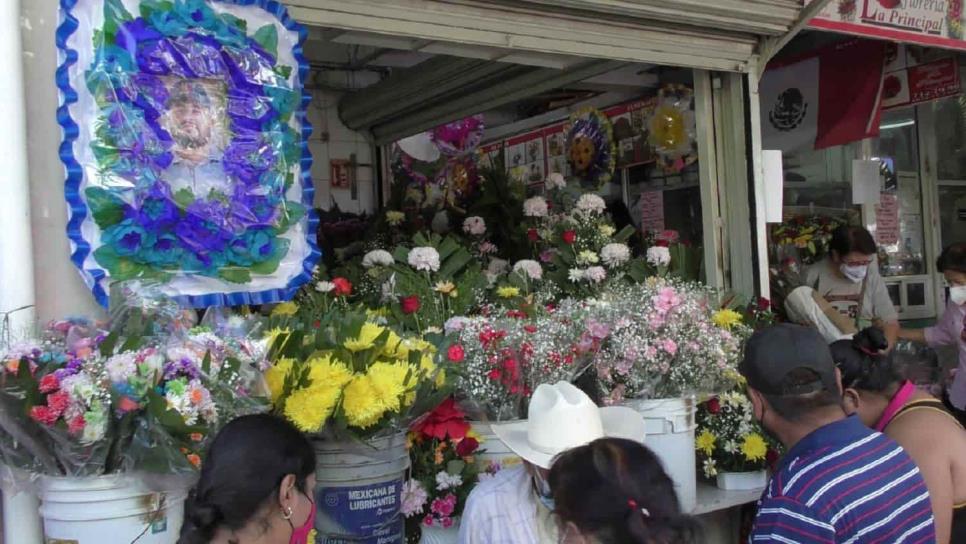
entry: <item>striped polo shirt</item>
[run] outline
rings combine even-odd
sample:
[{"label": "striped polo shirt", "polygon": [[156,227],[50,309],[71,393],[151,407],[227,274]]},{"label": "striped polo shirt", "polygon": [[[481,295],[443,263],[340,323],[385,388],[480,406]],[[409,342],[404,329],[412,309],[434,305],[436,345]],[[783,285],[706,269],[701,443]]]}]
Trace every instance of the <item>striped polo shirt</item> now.
[{"label": "striped polo shirt", "polygon": [[785,455],[758,503],[758,512],[750,539],[751,543],[766,542],[812,544],[916,544],[935,543],[934,523],[928,491],[916,465],[901,447],[889,438],[864,426],[856,415],[817,429],[800,441]]}]

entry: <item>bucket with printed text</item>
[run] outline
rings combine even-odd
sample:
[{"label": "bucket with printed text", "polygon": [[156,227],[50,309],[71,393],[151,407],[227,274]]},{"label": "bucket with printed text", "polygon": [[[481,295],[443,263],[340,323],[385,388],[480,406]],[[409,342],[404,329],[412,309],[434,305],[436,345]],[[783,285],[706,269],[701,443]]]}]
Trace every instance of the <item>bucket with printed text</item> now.
[{"label": "bucket with printed text", "polygon": [[316,476],[317,482],[316,492],[318,544],[402,544],[404,540],[404,518],[400,511],[402,487],[410,464],[405,433],[399,433],[392,436],[371,440],[364,443],[314,440],[317,462]]},{"label": "bucket with printed text", "polygon": [[696,471],[695,430],[696,400],[692,397],[647,400],[637,399],[625,399],[624,404],[640,413],[645,421],[647,439],[646,446],[656,454],[674,483],[676,492],[683,512],[692,512],[696,505]]},{"label": "bucket with printed text", "polygon": [[[500,469],[509,466],[514,466],[520,463],[521,459],[500,440],[492,430],[491,424],[478,421],[471,421],[472,432],[480,437],[480,448],[483,452],[473,454],[479,471],[494,473]],[[512,420],[498,423],[513,423],[521,420]]]},{"label": "bucket with printed text", "polygon": [[160,492],[149,489],[140,479],[122,475],[84,478],[43,477],[40,482],[40,509],[46,542],[62,544],[101,544],[105,542],[137,542],[141,544],[175,544],[178,540],[183,518],[187,489]]}]

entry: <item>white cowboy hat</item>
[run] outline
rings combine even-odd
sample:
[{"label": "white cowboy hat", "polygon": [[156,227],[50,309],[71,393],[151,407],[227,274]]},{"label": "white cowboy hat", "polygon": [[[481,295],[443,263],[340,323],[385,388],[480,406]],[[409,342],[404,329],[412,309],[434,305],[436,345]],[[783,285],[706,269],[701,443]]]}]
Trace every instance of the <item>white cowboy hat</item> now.
[{"label": "white cowboy hat", "polygon": [[402,139],[396,142],[399,147],[409,156],[420,161],[429,162],[435,162],[440,156],[440,151],[431,138],[429,132],[424,132]]},{"label": "white cowboy hat", "polygon": [[492,431],[510,449],[524,460],[541,468],[548,469],[556,456],[570,449],[584,445],[600,438],[623,438],[643,443],[645,435],[645,422],[639,413],[632,409],[624,407],[610,407],[598,408],[588,396],[570,383],[561,381],[554,385],[543,384],[538,387],[531,398],[528,409],[528,420],[492,426]]}]

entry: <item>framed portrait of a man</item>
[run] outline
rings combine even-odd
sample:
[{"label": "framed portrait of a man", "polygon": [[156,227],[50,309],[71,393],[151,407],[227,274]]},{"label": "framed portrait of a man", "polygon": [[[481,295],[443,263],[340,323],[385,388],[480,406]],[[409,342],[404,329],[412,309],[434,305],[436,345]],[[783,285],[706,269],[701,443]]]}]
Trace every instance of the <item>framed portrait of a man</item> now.
[{"label": "framed portrait of a man", "polygon": [[65,16],[58,30],[58,45],[64,53],[58,79],[62,100],[66,194],[71,215],[68,228],[73,260],[98,301],[107,306],[111,282],[138,279],[160,282],[165,293],[190,306],[261,304],[290,299],[301,284],[309,280],[318,257],[307,141],[311,128],[304,115],[308,97],[302,88],[307,66],[300,53],[304,32],[280,3],[267,0],[185,0],[173,3],[154,0],[73,0],[62,4]]}]

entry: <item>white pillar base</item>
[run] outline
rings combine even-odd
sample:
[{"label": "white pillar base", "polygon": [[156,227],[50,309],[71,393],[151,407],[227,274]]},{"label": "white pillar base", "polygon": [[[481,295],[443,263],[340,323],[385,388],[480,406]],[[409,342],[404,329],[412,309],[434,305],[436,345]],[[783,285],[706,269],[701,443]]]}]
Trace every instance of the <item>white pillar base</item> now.
[{"label": "white pillar base", "polygon": [[10,544],[44,544],[42,524],[39,512],[39,499],[34,495],[27,492],[22,492],[14,494],[4,489],[2,506],[3,516],[3,543]]}]

